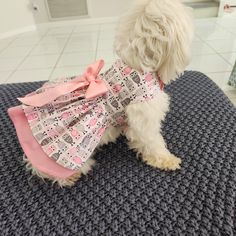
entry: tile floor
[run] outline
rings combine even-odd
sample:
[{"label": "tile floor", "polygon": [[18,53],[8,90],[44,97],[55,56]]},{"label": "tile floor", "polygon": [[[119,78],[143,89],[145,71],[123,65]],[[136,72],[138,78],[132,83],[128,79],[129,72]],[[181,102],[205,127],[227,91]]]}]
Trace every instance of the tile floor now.
[{"label": "tile floor", "polygon": [[[105,59],[107,68],[115,58],[112,51],[112,47],[115,30],[115,23],[81,25],[71,22],[67,25],[59,26],[50,25],[52,26],[42,27],[36,32],[25,33],[12,38],[0,39],[0,83],[8,83],[54,79],[58,77],[69,76],[82,73],[86,65],[99,58]],[[199,19],[195,21],[196,33],[192,46],[192,60],[187,69],[200,71],[206,74],[221,87],[233,102],[236,106],[236,90],[228,86],[227,82],[236,59],[236,18],[210,18],[208,19]]]}]

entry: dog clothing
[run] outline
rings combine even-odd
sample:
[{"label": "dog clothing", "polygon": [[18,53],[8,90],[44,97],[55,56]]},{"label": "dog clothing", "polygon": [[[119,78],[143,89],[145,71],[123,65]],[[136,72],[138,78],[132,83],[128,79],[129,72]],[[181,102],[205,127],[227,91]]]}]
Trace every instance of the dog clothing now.
[{"label": "dog clothing", "polygon": [[[141,73],[129,67],[119,59],[103,74],[99,74],[105,62],[101,60],[89,66],[83,75],[79,76],[61,79],[57,81],[45,83],[41,88],[19,100],[23,103],[21,106],[9,109],[9,114],[15,126],[19,140],[24,151],[29,160],[36,168],[53,176],[57,175],[57,171],[61,171],[61,167],[67,169],[68,175],[80,169],[92,154],[99,143],[103,134],[108,126],[126,126],[126,120],[125,108],[130,104],[147,101],[154,98],[163,88],[163,84],[156,73]],[[56,163],[56,169],[54,163]]]}]

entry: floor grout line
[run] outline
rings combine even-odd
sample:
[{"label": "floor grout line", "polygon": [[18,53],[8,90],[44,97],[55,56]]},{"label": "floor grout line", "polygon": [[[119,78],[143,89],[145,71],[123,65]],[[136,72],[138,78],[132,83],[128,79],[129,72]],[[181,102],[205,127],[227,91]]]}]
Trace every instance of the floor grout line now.
[{"label": "floor grout line", "polygon": [[15,38],[6,45],[6,48],[4,45],[4,48],[0,50],[0,56],[2,52],[3,53],[13,42],[17,39],[17,37]]},{"label": "floor grout line", "polygon": [[215,50],[215,53],[223,59],[228,65],[232,66],[231,63],[228,62],[221,54],[221,53],[214,49],[211,45],[212,44],[210,44],[206,41],[205,40],[205,45],[206,43],[208,47],[210,47],[214,52]]},{"label": "floor grout line", "polygon": [[95,53],[95,57],[94,60],[96,60],[97,59],[98,47],[99,42],[100,38],[101,31],[101,27],[102,23],[101,25],[100,23],[99,28],[97,35],[97,41]]},{"label": "floor grout line", "polygon": [[[30,71],[47,69],[49,73],[48,77],[49,81],[57,68],[70,68],[81,67],[84,65],[66,65],[58,67],[60,61],[63,55],[68,54],[79,53],[81,52],[65,52],[65,50],[68,45],[71,38],[76,34],[80,35],[81,32],[75,33],[75,29],[79,26],[73,25],[70,33],[66,34],[67,33],[54,34],[50,35],[48,31],[58,28],[64,28],[64,26],[57,27],[53,27],[45,29],[39,37],[42,36],[38,42],[34,45],[33,45],[31,49],[27,55],[22,57],[22,59],[18,65],[14,70],[10,71],[8,76],[6,76],[5,82],[7,82],[16,71]],[[62,37],[65,36],[66,40],[62,46],[63,46],[62,50],[58,53],[43,54],[35,55],[31,55],[32,51],[36,48],[45,37]],[[20,66],[26,61],[29,56],[36,57],[41,56],[54,55],[58,55],[58,58],[55,58],[55,63],[52,67],[48,68],[42,67],[44,68],[31,68],[19,70]],[[206,55],[212,55],[212,57],[218,57],[218,56],[226,62],[225,68],[227,65],[232,66],[230,62],[221,55],[224,54],[236,53],[231,51],[221,53],[219,52],[211,46],[211,41],[220,40],[227,40],[225,39],[217,39],[207,40],[203,38],[203,36],[196,34],[197,41],[202,43],[213,50],[211,53],[202,53],[194,55],[192,58],[197,57],[203,57]],[[93,25],[97,25],[98,27],[96,31],[96,46],[95,50],[91,50],[90,52],[94,53],[94,60],[96,60],[99,52],[99,47],[100,39],[102,31],[102,25],[105,25],[109,23],[99,24],[94,23]],[[0,53],[11,47],[15,40],[19,39],[24,33],[13,38],[0,52]],[[229,33],[231,33],[233,38],[235,34],[230,31],[229,28],[226,28],[219,24],[215,21],[216,22],[212,22],[218,29],[222,29]],[[214,74],[231,72],[230,69],[226,69],[222,71],[218,71],[204,72],[207,74]],[[101,50],[106,53],[112,50]],[[92,31],[82,32],[83,33],[91,33]],[[44,45],[54,45],[49,43]],[[113,39],[108,38],[109,41]],[[88,51],[84,51],[85,54]],[[218,36],[221,37],[221,35]]]},{"label": "floor grout line", "polygon": [[[18,69],[30,55],[31,53],[35,48],[35,47],[39,45],[39,44],[46,35],[48,31],[45,31],[45,32],[41,37],[39,41],[32,47],[28,54],[24,57],[23,58],[21,62],[21,63],[18,64],[18,65],[7,78],[5,82],[7,82],[11,77]],[[17,37],[17,38],[21,38],[19,37],[21,36]]]},{"label": "floor grout line", "polygon": [[[218,52],[218,56],[220,56],[225,62],[231,66],[232,68],[233,66],[233,65],[219,53]],[[232,69],[231,67],[231,72],[232,70]]]},{"label": "floor grout line", "polygon": [[[69,53],[65,52],[65,49],[73,35],[74,35],[74,31],[76,30],[76,26],[74,26],[74,27],[70,35],[71,36],[69,36],[64,48],[63,49],[56,63],[49,76],[49,80],[53,79],[52,78],[52,76],[54,72],[57,68],[61,68],[66,67],[68,66],[58,67],[57,66],[60,60],[63,55],[68,54],[79,53],[77,52],[73,52]],[[100,24],[97,32],[97,44],[98,44],[99,35],[100,31]],[[94,61],[96,58],[96,51],[95,52],[94,58],[95,56]],[[97,50],[98,45],[96,45],[96,49]],[[78,65],[78,67],[81,66],[83,65]],[[76,67],[74,66],[69,66],[72,67]],[[90,51],[93,52],[95,51]],[[85,66],[87,66],[86,64]]]},{"label": "floor grout line", "polygon": [[61,58],[64,53],[65,49],[67,46],[75,30],[76,26],[73,26],[73,28],[69,36],[68,37],[67,41],[66,41],[62,50],[53,68],[52,69],[50,74],[49,75],[48,80],[49,80],[53,79],[51,78],[53,74],[53,73],[55,70]]}]

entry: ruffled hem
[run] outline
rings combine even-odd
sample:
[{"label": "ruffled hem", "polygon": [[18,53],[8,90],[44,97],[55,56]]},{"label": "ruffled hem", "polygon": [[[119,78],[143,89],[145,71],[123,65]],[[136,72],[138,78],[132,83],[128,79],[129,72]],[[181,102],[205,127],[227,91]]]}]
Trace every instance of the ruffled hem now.
[{"label": "ruffled hem", "polygon": [[27,118],[26,118],[21,106],[16,106],[18,107],[9,108],[8,113],[15,127],[19,141],[28,159],[32,165],[34,167],[38,170],[48,175],[56,178],[65,179],[75,174],[77,172],[64,167],[58,164],[45,153],[42,148],[34,137],[28,123]]}]

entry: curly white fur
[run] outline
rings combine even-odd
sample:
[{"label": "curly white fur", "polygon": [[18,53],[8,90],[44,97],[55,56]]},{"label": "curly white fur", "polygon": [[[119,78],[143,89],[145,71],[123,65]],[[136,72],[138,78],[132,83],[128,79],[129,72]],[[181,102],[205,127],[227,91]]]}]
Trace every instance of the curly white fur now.
[{"label": "curly white fur", "polygon": [[[123,61],[131,67],[141,71],[158,73],[164,83],[168,83],[177,77],[183,72],[189,61],[190,57],[190,47],[193,31],[191,15],[190,10],[186,7],[178,0],[138,0],[128,13],[121,19],[118,27],[114,45],[115,52]],[[112,141],[113,143],[122,132],[127,136],[131,148],[137,151],[146,163],[152,166],[167,170],[174,170],[180,168],[181,160],[169,152],[161,133],[161,124],[168,110],[169,104],[169,99],[167,94],[161,92],[156,99],[142,103],[129,105],[126,110],[128,126],[124,129],[120,128],[110,127],[105,132],[100,145],[106,144]],[[62,185],[72,185],[82,173],[86,174],[91,168],[93,164],[90,159],[77,175],[67,180],[53,180]],[[52,178],[35,170],[29,165],[28,167],[36,174],[42,177]]]},{"label": "curly white fur", "polygon": [[136,69],[141,71],[154,72],[158,72],[164,83],[168,83],[182,73],[189,61],[190,57],[190,48],[191,40],[193,35],[190,9],[186,7],[178,0],[138,0],[126,15],[121,18],[117,31],[114,45],[115,51],[120,58],[127,64]]},{"label": "curly white fur", "polygon": [[[166,84],[178,77],[184,70],[189,63],[190,55],[190,48],[193,32],[191,10],[183,5],[179,0],[138,0],[126,15],[121,18],[117,31],[114,45],[115,51],[120,58],[128,65],[140,71],[151,72],[155,72],[159,74],[163,82]],[[151,166],[166,170],[172,170],[179,169],[181,160],[169,152],[161,133],[161,124],[168,110],[169,104],[169,100],[168,95],[162,92],[153,100],[142,103],[129,105],[126,110],[128,124],[128,128],[124,132],[130,143],[130,147],[135,150],[140,154],[145,162]],[[113,140],[118,135],[114,132]]]}]

